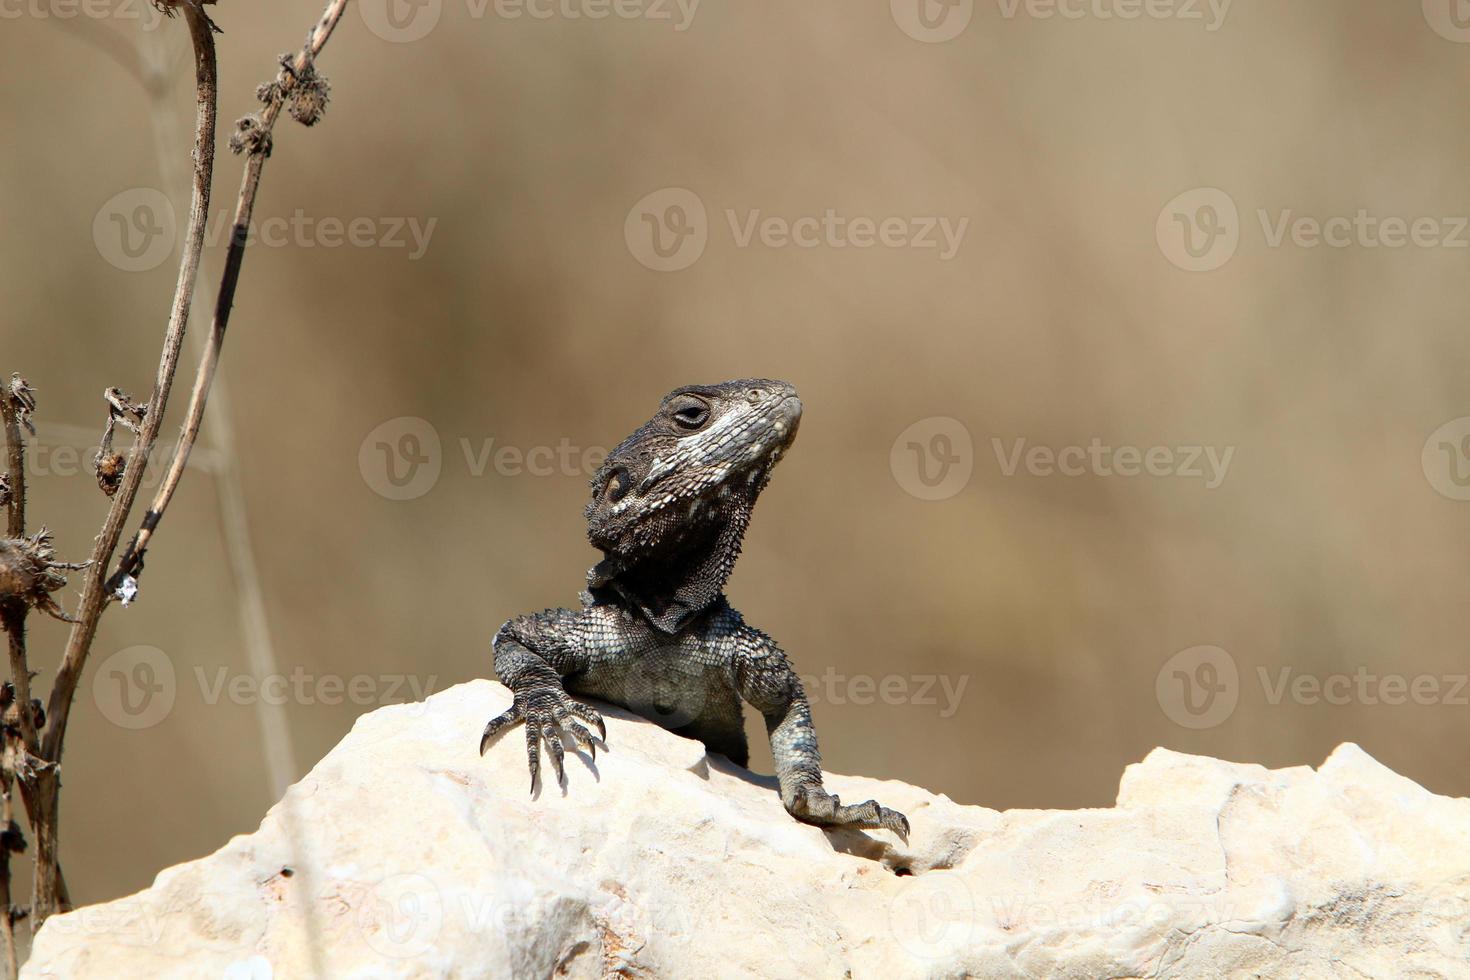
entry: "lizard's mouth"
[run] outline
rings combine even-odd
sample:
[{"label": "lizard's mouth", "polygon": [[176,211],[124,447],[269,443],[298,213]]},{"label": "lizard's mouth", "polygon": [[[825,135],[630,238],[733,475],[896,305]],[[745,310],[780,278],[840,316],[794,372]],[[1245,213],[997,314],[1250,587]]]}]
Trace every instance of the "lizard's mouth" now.
[{"label": "lizard's mouth", "polygon": [[782,438],[779,445],[783,450],[791,445],[799,427],[803,411],[803,407],[799,397],[793,392],[788,395],[776,406],[775,411],[777,418],[775,425]]}]

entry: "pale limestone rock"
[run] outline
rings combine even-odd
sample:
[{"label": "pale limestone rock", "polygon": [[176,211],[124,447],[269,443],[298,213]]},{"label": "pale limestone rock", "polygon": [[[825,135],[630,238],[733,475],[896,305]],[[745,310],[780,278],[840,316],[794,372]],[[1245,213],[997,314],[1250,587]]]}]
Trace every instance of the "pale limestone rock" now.
[{"label": "pale limestone rock", "polygon": [[1321,767],[1274,770],[1157,750],[1125,771],[1116,807],[1107,810],[999,812],[956,803],[903,783],[831,775],[828,786],[851,802],[874,797],[907,813],[915,832],[907,845],[886,832],[829,834],[794,822],[781,808],[773,784],[629,714],[608,711],[610,749],[591,764],[568,753],[569,788],[529,796],[523,738],[514,730],[479,758],[478,731],[511,700],[497,683],[479,681],[361,717],[350,734],[269,812],[260,828],[208,857],[166,870],[142,893],[51,919],[40,932],[24,977],[382,978],[393,977],[951,977],[1470,977],[1470,800],[1437,797],[1345,743]]}]

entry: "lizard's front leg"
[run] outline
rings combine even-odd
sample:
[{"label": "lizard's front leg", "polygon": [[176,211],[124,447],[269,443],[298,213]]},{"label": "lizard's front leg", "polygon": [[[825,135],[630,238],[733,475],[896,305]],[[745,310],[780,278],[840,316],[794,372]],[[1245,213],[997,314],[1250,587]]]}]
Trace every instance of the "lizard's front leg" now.
[{"label": "lizard's front leg", "polygon": [[738,647],[733,660],[735,679],[740,695],[762,713],[766,721],[783,805],[797,820],[819,826],[842,826],[871,829],[886,828],[907,839],[910,825],[903,814],[870,800],[863,803],[844,805],[837,796],[824,791],[820,755],[806,694],[783,652],[764,634],[746,627],[733,638]]},{"label": "lizard's front leg", "polygon": [[515,695],[511,708],[491,720],[485,727],[479,747],[482,756],[495,736],[519,721],[526,722],[526,741],[532,793],[539,773],[540,746],[543,740],[552,759],[559,785],[565,780],[563,745],[560,732],[564,727],[595,757],[596,749],[591,733],[575,719],[582,719],[597,727],[601,740],[606,740],[606,727],[598,711],[567,696],[561,677],[587,667],[588,656],[578,638],[577,613],[569,610],[551,610],[538,614],[519,617],[504,624],[493,639],[494,667],[497,676]]}]

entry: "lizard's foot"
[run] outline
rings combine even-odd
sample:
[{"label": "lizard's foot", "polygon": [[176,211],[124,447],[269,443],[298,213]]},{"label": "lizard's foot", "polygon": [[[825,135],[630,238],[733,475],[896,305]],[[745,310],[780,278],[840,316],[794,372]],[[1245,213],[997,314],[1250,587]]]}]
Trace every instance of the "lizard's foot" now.
[{"label": "lizard's foot", "polygon": [[559,685],[544,684],[515,692],[512,708],[491,720],[485,727],[480,744],[481,756],[496,735],[520,721],[525,722],[527,752],[533,794],[539,773],[540,746],[543,740],[551,757],[559,785],[565,782],[564,759],[565,752],[561,736],[561,729],[570,730],[579,745],[586,748],[595,761],[596,744],[591,733],[575,719],[587,721],[598,729],[598,740],[606,742],[606,725],[596,709],[571,699]]},{"label": "lizard's foot", "polygon": [[786,805],[788,810],[797,820],[822,827],[847,827],[865,829],[887,829],[907,840],[910,830],[907,818],[901,813],[882,806],[873,800],[851,805],[843,805],[837,796],[826,792],[820,785],[807,784],[797,787],[795,798]]}]

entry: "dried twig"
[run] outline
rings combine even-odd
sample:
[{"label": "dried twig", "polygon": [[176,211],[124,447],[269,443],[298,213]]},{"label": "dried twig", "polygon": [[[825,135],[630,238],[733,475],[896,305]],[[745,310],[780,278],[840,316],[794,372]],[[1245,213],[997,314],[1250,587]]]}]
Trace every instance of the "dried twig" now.
[{"label": "dried twig", "polygon": [[233,220],[230,242],[214,315],[192,390],[189,408],[181,432],[178,447],[142,526],[128,546],[108,584],[110,593],[128,588],[140,572],[148,544],[177,487],[198,434],[232,308],[263,166],[272,149],[273,128],[284,106],[303,124],[312,125],[319,119],[327,98],[328,84],[315,70],[314,60],[331,35],[346,8],[348,0],[332,0],[318,22],[310,32],[300,53],[282,56],[277,79],[259,87],[256,94],[265,105],[259,116],[247,116],[238,121],[236,133],[229,143],[235,152],[248,154]]},{"label": "dried twig", "polygon": [[[28,732],[22,729],[20,746],[9,736],[3,739],[3,760],[0,764],[0,798],[3,802],[4,837],[0,841],[0,934],[4,941],[6,961],[6,977],[13,980],[18,976],[18,957],[11,906],[10,827],[14,827],[11,794],[19,755],[36,752],[37,736],[33,726]],[[26,494],[25,475],[25,455],[20,407],[5,395],[0,395],[0,409],[7,441],[7,463],[4,488],[8,538],[17,539],[24,535]],[[29,701],[29,673],[25,645],[25,619],[28,611],[23,602],[14,602],[0,609],[0,618],[7,635],[11,673]],[[24,838],[16,827],[14,836],[20,842],[13,850],[24,849]],[[16,689],[11,687],[12,699]]]},{"label": "dried twig", "polygon": [[[26,840],[14,818],[13,796],[14,772],[13,746],[6,745],[4,764],[0,766],[0,931],[3,935],[5,952],[6,976],[12,980],[18,977],[18,952],[14,929],[18,915],[12,900],[10,859],[12,854],[24,853],[26,846]],[[14,689],[9,689],[9,697],[14,698]]]},{"label": "dried twig", "polygon": [[97,461],[99,482],[105,491],[115,479],[113,501],[91,559],[76,623],[70,634],[49,703],[51,719],[39,752],[50,768],[37,771],[36,790],[26,795],[28,812],[38,837],[33,921],[38,925],[48,914],[69,904],[55,851],[59,783],[55,767],[61,758],[70,706],[103,609],[111,599],[135,592],[147,545],[174,493],[198,434],[233,303],[263,164],[270,151],[272,129],[283,107],[307,126],[318,119],[327,97],[327,83],[316,74],[313,63],[345,11],[348,0],[332,0],[295,58],[284,57],[276,79],[256,92],[265,106],[259,116],[241,120],[231,148],[248,154],[215,312],[197,371],[177,451],[154,500],[111,576],[104,577],[139,489],[147,461],[155,445],[177,366],[202,248],[212,172],[217,80],[211,22],[201,6],[214,0],[156,0],[171,14],[177,8],[187,20],[195,50],[197,106],[193,194],[180,271],[155,387],[145,405],[135,405],[114,389],[109,389],[108,437],[118,422],[136,433],[126,460],[118,461],[107,439]]},{"label": "dried twig", "polygon": [[[182,257],[157,377],[116,492],[99,536],[84,581],[82,599],[50,697],[52,724],[45,735],[41,756],[54,766],[60,762],[67,719],[77,684],[106,599],[103,579],[141,484],[147,460],[155,445],[174,377],[202,251],[213,170],[217,88],[217,71],[213,32],[217,29],[201,7],[204,0],[164,0],[169,13],[178,8],[189,29],[195,55],[196,125],[193,192]],[[37,837],[37,848],[33,922],[38,926],[49,914],[68,904],[56,854],[59,782],[54,767],[38,776],[36,788],[27,795],[27,809]]]},{"label": "dried twig", "polygon": [[[214,25],[202,8],[216,0],[153,0],[169,17],[182,12],[190,33],[195,60],[196,122],[192,195],[181,261],[156,380],[147,402],[137,404],[116,388],[107,389],[108,417],[96,463],[99,484],[112,501],[89,562],[69,564],[54,561],[46,530],[25,538],[25,448],[21,428],[30,429],[31,390],[17,375],[0,394],[8,450],[6,472],[0,474],[0,507],[6,508],[8,535],[0,544],[0,573],[13,572],[14,599],[0,599],[0,618],[9,634],[13,683],[0,688],[0,724],[5,752],[0,767],[0,931],[5,943],[7,976],[17,970],[13,923],[26,914],[11,906],[9,854],[25,849],[25,841],[12,817],[11,788],[19,787],[37,841],[31,916],[33,927],[71,904],[58,859],[59,770],[70,707],[103,610],[111,600],[135,590],[147,544],[174,493],[198,434],[232,306],[264,159],[270,154],[273,127],[283,108],[306,126],[318,120],[327,100],[328,84],[315,72],[314,61],[345,11],[347,0],[331,0],[299,54],[283,57],[276,79],[256,91],[264,111],[241,121],[231,148],[248,154],[214,316],[201,356],[178,449],[156,497],[111,577],[106,574],[137,495],[158,436],[178,365],[202,253],[213,172],[217,90]],[[24,645],[24,617],[32,605],[68,619],[48,596],[65,581],[58,569],[86,569],[80,606],[49,696],[50,727],[38,701],[32,701]],[[112,447],[118,425],[134,434],[126,458]]]},{"label": "dried twig", "polygon": [[[252,675],[264,678],[279,671],[250,534],[250,526],[236,454],[228,377],[217,373],[209,394],[209,451],[202,433],[186,460],[190,470],[205,468],[214,478],[225,550],[235,588],[241,634]],[[274,699],[257,699],[256,709],[259,716],[271,799],[279,798],[296,778],[296,762],[285,706]],[[158,85],[147,90],[152,104],[151,121],[158,152],[158,167],[166,186],[174,188],[186,186],[181,157],[170,150],[180,144],[182,136],[172,101],[163,99]],[[186,345],[196,362],[202,358],[207,337],[200,325],[200,303],[196,303],[191,313]],[[153,57],[140,53],[140,61],[151,66],[166,59],[164,53],[156,50]],[[138,41],[158,46],[158,32],[143,32]],[[105,473],[98,467],[99,483]],[[206,466],[200,465],[206,458],[212,461]]]}]

